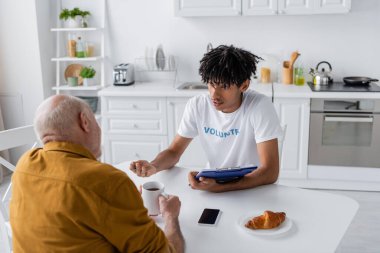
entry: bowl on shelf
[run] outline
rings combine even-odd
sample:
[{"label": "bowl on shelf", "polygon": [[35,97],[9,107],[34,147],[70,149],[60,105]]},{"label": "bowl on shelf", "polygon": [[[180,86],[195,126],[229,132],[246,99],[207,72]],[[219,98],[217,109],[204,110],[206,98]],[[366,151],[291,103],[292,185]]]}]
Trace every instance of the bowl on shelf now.
[{"label": "bowl on shelf", "polygon": [[95,113],[96,113],[98,105],[98,97],[89,97],[79,96],[77,97],[85,101],[90,107],[94,114]]},{"label": "bowl on shelf", "polygon": [[82,85],[83,83],[83,79],[80,75],[80,73],[83,67],[83,65],[79,64],[71,64],[67,66],[65,70],[64,75],[66,82],[68,82],[68,78],[71,77],[77,77],[78,79],[78,85]]}]

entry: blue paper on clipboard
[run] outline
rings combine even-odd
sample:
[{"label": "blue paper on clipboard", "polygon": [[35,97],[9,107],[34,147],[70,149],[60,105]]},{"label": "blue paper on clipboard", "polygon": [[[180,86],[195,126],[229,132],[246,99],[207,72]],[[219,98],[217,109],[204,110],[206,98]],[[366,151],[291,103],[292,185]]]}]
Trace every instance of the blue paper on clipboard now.
[{"label": "blue paper on clipboard", "polygon": [[247,167],[239,167],[223,168],[209,169],[205,169],[201,171],[196,175],[196,179],[199,179],[200,177],[211,178],[219,180],[223,180],[239,178],[257,169],[257,166],[251,166]]}]

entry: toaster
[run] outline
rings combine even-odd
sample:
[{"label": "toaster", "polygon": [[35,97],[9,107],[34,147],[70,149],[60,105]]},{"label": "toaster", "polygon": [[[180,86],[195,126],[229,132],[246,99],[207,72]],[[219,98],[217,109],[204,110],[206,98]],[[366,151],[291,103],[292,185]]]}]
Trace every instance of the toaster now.
[{"label": "toaster", "polygon": [[113,73],[114,85],[117,86],[126,86],[134,84],[135,80],[134,79],[134,68],[132,64],[126,63],[121,63],[123,64],[116,65],[114,68]]}]

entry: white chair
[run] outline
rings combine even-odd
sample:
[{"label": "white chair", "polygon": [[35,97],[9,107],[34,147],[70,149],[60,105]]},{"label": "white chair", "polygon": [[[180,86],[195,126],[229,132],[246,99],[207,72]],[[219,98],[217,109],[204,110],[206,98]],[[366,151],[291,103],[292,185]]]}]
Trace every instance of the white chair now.
[{"label": "white chair", "polygon": [[0,202],[0,210],[1,208],[0,217],[0,251],[6,253],[11,253],[11,238],[9,235],[10,229],[9,224],[10,223],[6,221],[4,216],[3,213],[5,210],[5,208],[2,202]]},{"label": "white chair", "polygon": [[[0,151],[28,145],[35,147],[38,143],[38,138],[36,137],[32,124],[27,126],[22,127],[1,131],[0,132]],[[2,234],[4,229],[8,235],[8,243],[12,236],[9,220],[9,211],[8,211],[11,189],[11,181],[8,187],[1,200],[0,211],[0,220],[1,232]],[[16,170],[14,165],[0,156],[0,164],[12,171]]]}]

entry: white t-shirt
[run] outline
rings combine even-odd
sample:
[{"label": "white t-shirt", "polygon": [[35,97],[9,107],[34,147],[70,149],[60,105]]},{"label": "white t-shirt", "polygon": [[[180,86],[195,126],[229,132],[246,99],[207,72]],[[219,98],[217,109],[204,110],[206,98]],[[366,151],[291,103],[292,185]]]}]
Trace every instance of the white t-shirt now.
[{"label": "white t-shirt", "polygon": [[253,90],[249,90],[243,93],[243,98],[241,106],[235,111],[231,113],[224,113],[215,109],[208,94],[204,94],[196,96],[190,99],[187,104],[178,131],[179,135],[186,138],[193,138],[199,135],[201,144],[206,154],[208,161],[207,167],[212,168],[220,168],[242,166],[255,165],[260,166],[256,144],[262,142],[281,137],[282,135],[282,129],[273,105],[267,97]]}]

